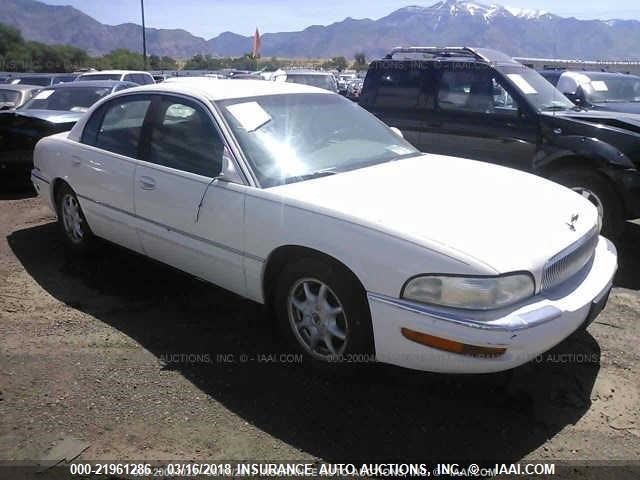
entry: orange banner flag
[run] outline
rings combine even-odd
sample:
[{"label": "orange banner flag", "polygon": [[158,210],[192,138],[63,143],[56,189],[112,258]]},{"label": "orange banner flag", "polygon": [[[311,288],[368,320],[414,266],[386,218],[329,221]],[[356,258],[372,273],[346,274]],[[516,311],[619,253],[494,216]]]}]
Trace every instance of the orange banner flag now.
[{"label": "orange banner flag", "polygon": [[260,55],[260,51],[262,43],[262,41],[260,33],[258,29],[257,27],[254,35],[253,52],[253,57],[256,58]]}]

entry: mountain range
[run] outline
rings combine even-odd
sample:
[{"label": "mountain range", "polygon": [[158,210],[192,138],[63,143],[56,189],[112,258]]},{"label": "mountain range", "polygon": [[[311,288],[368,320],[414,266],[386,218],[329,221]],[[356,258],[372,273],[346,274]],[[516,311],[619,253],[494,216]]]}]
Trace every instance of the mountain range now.
[{"label": "mountain range", "polygon": [[[341,55],[351,59],[356,52],[363,52],[370,58],[383,56],[390,48],[401,45],[451,45],[482,46],[497,49],[514,56],[623,60],[640,60],[640,20],[582,20],[558,16],[544,11],[508,8],[498,5],[485,5],[464,0],[445,0],[428,7],[410,6],[399,9],[378,20],[348,18],[327,26],[313,25],[296,32],[265,33],[262,38],[262,57],[327,58]],[[104,54],[119,47],[141,52],[141,26],[133,23],[106,25],[70,6],[53,6],[34,0],[0,0],[0,23],[18,28],[26,39],[51,44],[67,44],[85,49],[92,55]],[[196,54],[209,54],[215,56],[239,56],[252,50],[252,37],[225,32],[209,40],[195,36],[185,30],[147,28],[148,53],[186,59]]]}]

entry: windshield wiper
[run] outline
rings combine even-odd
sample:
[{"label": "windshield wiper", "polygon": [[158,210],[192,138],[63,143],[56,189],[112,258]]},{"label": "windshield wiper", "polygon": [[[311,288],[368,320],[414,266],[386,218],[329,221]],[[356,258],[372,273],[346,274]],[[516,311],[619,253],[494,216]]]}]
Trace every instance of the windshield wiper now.
[{"label": "windshield wiper", "polygon": [[308,180],[321,177],[333,175],[337,173],[334,169],[323,169],[307,174],[300,175],[288,177],[283,180],[285,184]]}]

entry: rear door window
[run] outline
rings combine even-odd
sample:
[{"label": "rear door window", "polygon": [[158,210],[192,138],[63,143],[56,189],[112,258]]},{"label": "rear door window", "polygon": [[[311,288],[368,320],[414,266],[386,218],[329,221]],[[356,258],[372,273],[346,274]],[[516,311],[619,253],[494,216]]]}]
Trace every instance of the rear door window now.
[{"label": "rear door window", "polygon": [[367,75],[363,89],[362,104],[382,109],[432,109],[434,105],[433,84],[433,68],[426,63],[416,62],[382,62],[374,65]]},{"label": "rear door window", "polygon": [[82,142],[110,152],[133,158],[140,158],[140,141],[144,122],[151,103],[151,96],[134,95],[136,96],[128,96],[112,100],[104,105],[94,113],[88,122],[83,133]]}]

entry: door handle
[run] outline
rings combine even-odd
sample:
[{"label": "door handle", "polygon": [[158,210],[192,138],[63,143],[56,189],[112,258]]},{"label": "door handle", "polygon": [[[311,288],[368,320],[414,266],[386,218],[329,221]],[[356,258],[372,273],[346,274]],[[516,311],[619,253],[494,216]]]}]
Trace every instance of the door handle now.
[{"label": "door handle", "polygon": [[153,178],[146,176],[142,176],[139,180],[140,187],[144,190],[154,190],[156,186],[155,180]]},{"label": "door handle", "polygon": [[71,160],[72,158],[72,165],[76,167],[81,165],[82,161],[82,160],[79,156],[75,155],[72,155]]}]

